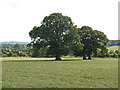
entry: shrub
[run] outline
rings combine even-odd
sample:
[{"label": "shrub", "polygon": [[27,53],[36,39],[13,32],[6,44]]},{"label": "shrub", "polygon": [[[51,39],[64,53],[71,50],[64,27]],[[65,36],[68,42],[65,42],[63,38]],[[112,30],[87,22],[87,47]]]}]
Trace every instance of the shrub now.
[{"label": "shrub", "polygon": [[7,54],[2,54],[2,57],[7,57]]},{"label": "shrub", "polygon": [[14,57],[17,57],[19,55],[15,53],[16,54],[11,55]]}]

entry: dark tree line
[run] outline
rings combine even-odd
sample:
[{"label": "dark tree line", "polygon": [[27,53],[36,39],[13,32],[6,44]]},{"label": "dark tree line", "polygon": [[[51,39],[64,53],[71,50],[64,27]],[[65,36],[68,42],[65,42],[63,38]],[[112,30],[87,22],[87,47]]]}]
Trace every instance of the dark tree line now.
[{"label": "dark tree line", "polygon": [[[23,57],[27,57],[25,56],[30,57],[28,56],[33,57],[55,57],[53,55],[49,55],[48,56],[47,51],[49,47],[49,46],[42,48],[33,50],[33,47],[31,47],[31,49],[26,46],[28,45],[24,44],[20,44],[16,45],[12,44],[3,44],[2,47],[0,54],[1,56],[6,57],[19,57],[17,56]],[[102,57],[100,58],[108,57],[112,57],[116,58],[120,57],[120,51],[116,49],[114,50],[109,50],[107,54],[102,54],[100,50],[98,49],[96,54],[91,53],[93,54],[90,56],[95,57]],[[74,55],[75,56],[81,56],[83,55],[76,52],[76,53],[71,52],[73,51],[70,51],[68,55],[72,55],[73,57],[73,53]],[[15,48],[15,47],[19,45],[19,47]],[[77,46],[76,49],[79,49]]]}]

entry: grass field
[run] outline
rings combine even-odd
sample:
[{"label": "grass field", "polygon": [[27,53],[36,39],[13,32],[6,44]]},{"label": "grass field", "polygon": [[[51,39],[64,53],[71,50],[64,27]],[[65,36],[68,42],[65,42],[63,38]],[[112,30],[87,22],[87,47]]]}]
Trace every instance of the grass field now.
[{"label": "grass field", "polygon": [[111,50],[113,50],[114,51],[120,49],[120,46],[110,46],[112,47],[108,47],[109,52]]},{"label": "grass field", "polygon": [[84,61],[80,58],[63,58],[63,61],[54,61],[53,62],[54,58],[17,58],[11,57],[13,58],[2,58],[2,87],[5,88],[117,88],[118,86],[118,61],[117,59],[109,58],[111,59],[106,58],[106,59],[95,58],[92,60],[84,60]]}]

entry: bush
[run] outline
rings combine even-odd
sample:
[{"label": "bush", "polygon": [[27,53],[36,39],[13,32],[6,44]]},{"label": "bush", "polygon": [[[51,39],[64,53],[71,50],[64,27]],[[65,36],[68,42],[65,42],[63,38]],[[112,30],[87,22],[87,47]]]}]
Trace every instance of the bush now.
[{"label": "bush", "polygon": [[114,52],[117,54],[120,52],[117,50]]},{"label": "bush", "polygon": [[108,54],[106,54],[105,57],[109,58],[111,56]]},{"label": "bush", "polygon": [[110,54],[110,57],[117,58],[118,58],[118,54],[114,53],[115,54]]},{"label": "bush", "polygon": [[17,57],[19,55],[15,53],[16,54],[11,55],[14,57]]},{"label": "bush", "polygon": [[11,57],[13,54],[13,52],[10,52],[6,55],[9,57]]},{"label": "bush", "polygon": [[23,57],[26,56],[24,52],[22,52],[18,55],[21,57],[22,55]]},{"label": "bush", "polygon": [[109,53],[109,54],[113,54],[114,52],[112,49]]},{"label": "bush", "polygon": [[118,58],[118,55],[116,53],[112,56],[115,58]]},{"label": "bush", "polygon": [[7,55],[7,51],[3,51],[2,53]]},{"label": "bush", "polygon": [[2,57],[7,57],[7,54],[2,54]]}]

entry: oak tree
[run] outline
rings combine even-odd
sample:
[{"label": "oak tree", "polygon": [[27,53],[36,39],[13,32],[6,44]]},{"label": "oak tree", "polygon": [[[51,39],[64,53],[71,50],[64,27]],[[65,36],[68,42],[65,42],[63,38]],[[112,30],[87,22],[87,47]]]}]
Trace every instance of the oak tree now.
[{"label": "oak tree", "polygon": [[85,60],[87,55],[89,60],[90,58],[91,60],[91,55],[92,53],[96,54],[99,48],[99,50],[100,50],[102,54],[104,54],[108,52],[107,48],[107,44],[109,40],[108,39],[106,35],[102,32],[97,30],[93,30],[91,27],[87,26],[82,26],[82,27],[78,29],[78,33],[81,37],[81,43],[84,44],[82,52],[81,49],[79,52],[79,50],[74,53],[75,54],[83,56],[83,60],[84,58]]},{"label": "oak tree", "polygon": [[[47,54],[52,55],[56,57],[56,60],[61,60],[60,56],[63,55],[67,55],[69,53],[70,49],[70,47],[76,45],[76,40],[79,40],[80,36],[76,34],[77,30],[75,26],[74,26],[72,21],[70,17],[66,16],[64,16],[60,13],[53,13],[48,16],[46,16],[43,20],[41,24],[41,26],[37,27],[35,26],[29,33],[30,36],[32,40],[31,44],[37,49],[37,48],[40,49],[41,47],[45,47],[47,46],[49,47],[47,51]],[[80,46],[81,44],[79,41],[78,45]]]}]

